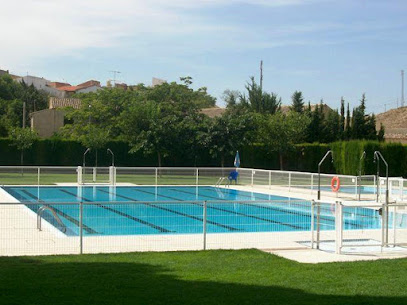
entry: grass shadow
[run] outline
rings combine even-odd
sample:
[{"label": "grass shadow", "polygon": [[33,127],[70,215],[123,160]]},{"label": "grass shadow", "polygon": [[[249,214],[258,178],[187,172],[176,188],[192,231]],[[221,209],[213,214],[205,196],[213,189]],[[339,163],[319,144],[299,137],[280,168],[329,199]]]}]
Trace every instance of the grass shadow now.
[{"label": "grass shadow", "polygon": [[176,274],[173,269],[158,264],[135,262],[120,262],[112,256],[105,255],[96,260],[75,261],[72,257],[48,260],[41,258],[0,258],[0,304],[156,304],[253,304],[257,305],[268,304],[407,304],[407,297],[380,297],[361,295],[327,295],[323,293],[311,293],[300,289],[283,287],[276,285],[248,285],[224,281],[217,279],[217,274],[213,271],[213,279],[204,278],[191,280]]}]

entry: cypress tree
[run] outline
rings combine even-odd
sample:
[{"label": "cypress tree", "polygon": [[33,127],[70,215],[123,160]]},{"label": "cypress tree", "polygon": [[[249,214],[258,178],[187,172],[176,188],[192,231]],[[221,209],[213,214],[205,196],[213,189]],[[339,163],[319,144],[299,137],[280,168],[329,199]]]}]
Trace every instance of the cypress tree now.
[{"label": "cypress tree", "polygon": [[348,102],[347,107],[346,120],[345,137],[346,140],[349,140],[351,135],[351,127],[350,122],[351,120],[350,115],[350,111],[349,104]]},{"label": "cypress tree", "polygon": [[341,97],[341,101],[340,116],[340,127],[339,125],[340,130],[339,131],[340,135],[340,139],[342,139],[342,141],[345,137],[345,102],[343,98],[344,97]]},{"label": "cypress tree", "polygon": [[300,113],[302,113],[304,109],[304,105],[302,93],[301,91],[295,91],[292,96],[292,101],[291,110]]},{"label": "cypress tree", "polygon": [[385,130],[383,125],[381,122],[380,127],[380,129],[377,136],[378,140],[378,141],[383,142],[384,140]]}]

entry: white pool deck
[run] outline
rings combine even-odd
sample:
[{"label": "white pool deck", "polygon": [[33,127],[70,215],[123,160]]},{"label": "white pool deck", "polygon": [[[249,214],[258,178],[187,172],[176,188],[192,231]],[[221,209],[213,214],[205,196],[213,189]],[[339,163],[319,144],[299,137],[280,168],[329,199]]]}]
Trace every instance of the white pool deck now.
[{"label": "white pool deck", "polygon": [[[387,259],[407,257],[407,248],[388,249],[377,246],[343,248],[344,254],[334,254],[332,243],[321,244],[321,250],[310,249],[309,244],[311,237],[311,232],[265,232],[263,233],[211,233],[206,235],[206,249],[240,249],[255,248],[303,263],[313,263],[366,260]],[[0,256],[43,255],[66,254],[79,254],[80,248],[80,238],[76,236],[67,236],[59,231],[52,225],[43,220],[42,232],[37,229],[37,218],[35,213],[22,204],[0,204]],[[203,234],[182,234],[160,235],[98,236],[83,236],[83,253],[106,253],[144,251],[179,251],[202,250],[204,242]],[[252,192],[309,200],[315,199],[316,195],[309,192],[289,192],[282,187],[269,189],[260,187],[234,185],[230,188]],[[363,231],[351,230],[348,237],[355,237],[377,241],[381,240],[381,230],[367,230]],[[0,188],[0,203],[14,203],[19,201]],[[335,238],[335,231],[321,232],[321,240],[329,241]],[[398,239],[407,242],[407,231],[398,230]],[[332,197],[321,197],[332,201]],[[367,206],[373,202],[363,202]],[[74,184],[59,184],[65,186]],[[360,205],[361,201],[354,204]]]}]

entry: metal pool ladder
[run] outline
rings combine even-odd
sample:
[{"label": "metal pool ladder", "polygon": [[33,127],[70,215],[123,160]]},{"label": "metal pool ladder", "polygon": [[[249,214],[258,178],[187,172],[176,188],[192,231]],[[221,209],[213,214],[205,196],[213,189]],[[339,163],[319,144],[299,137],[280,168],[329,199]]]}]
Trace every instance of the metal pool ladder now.
[{"label": "metal pool ladder", "polygon": [[220,186],[225,179],[225,177],[220,177],[217,182],[216,181],[215,187],[220,187]]},{"label": "metal pool ladder", "polygon": [[37,213],[37,228],[40,232],[42,230],[41,225],[42,214],[47,210],[49,210],[53,215],[57,222],[61,225],[62,229],[62,232],[65,233],[66,231],[66,227],[54,209],[48,206],[44,206],[40,207]]}]

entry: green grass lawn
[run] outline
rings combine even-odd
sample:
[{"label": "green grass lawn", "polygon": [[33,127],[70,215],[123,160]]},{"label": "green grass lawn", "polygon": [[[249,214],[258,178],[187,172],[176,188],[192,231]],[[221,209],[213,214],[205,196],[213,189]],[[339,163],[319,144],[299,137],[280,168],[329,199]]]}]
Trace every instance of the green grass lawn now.
[{"label": "green grass lawn", "polygon": [[239,251],[213,251],[84,255],[80,256],[4,257],[0,258],[0,304],[234,304],[356,304],[407,304],[407,259],[365,262],[320,264],[316,265],[298,263],[255,250],[243,250]]},{"label": "green grass lawn", "polygon": [[[36,173],[26,173],[22,174],[18,173],[0,173],[0,184],[5,185],[38,185],[38,177]],[[40,174],[40,185],[51,185],[57,183],[77,183],[77,174]],[[196,179],[194,176],[172,175],[163,175],[157,178],[157,183],[161,185],[175,184],[180,185],[196,185]],[[117,175],[116,180],[117,183],[131,183],[143,185],[155,185],[155,175]],[[198,182],[199,185],[214,185],[220,177],[200,176]],[[108,174],[101,174],[97,176],[97,181],[107,182],[109,178]],[[88,181],[92,181],[92,174],[88,174],[83,177]]]}]

